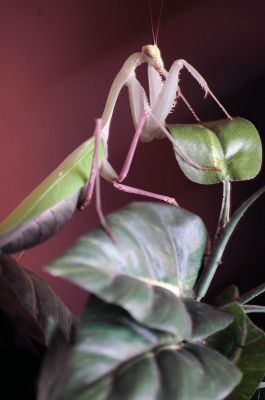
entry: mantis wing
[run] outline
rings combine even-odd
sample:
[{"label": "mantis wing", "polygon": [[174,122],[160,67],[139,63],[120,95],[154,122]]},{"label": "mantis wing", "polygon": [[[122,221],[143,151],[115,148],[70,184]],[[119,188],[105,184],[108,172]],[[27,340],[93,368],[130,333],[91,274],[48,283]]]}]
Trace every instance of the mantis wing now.
[{"label": "mantis wing", "polygon": [[[71,217],[77,207],[81,191],[89,178],[91,169],[94,147],[94,138],[90,138],[82,144],[67,157],[37,188],[4,220],[0,226],[0,252],[7,253],[17,252],[35,245],[43,241],[51,236],[59,230]],[[104,154],[104,147],[101,141],[99,159],[101,164]]]}]

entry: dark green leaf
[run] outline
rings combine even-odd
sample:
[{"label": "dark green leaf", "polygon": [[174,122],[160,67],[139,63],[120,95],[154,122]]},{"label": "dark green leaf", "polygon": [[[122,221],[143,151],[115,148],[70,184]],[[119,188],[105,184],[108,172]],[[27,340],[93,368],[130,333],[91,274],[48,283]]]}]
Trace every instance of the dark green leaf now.
[{"label": "dark green leaf", "polygon": [[215,305],[219,306],[223,306],[229,304],[233,302],[239,298],[239,291],[237,286],[233,285],[231,285],[222,291],[220,295],[216,298],[215,303]]},{"label": "dark green leaf", "polygon": [[67,371],[66,365],[67,365],[70,353],[71,348],[65,337],[62,333],[57,324],[55,324],[49,343],[49,348],[45,356],[44,361],[42,365],[41,373],[38,380],[38,400],[50,400],[55,398],[59,395],[60,391],[60,386],[65,378]]},{"label": "dark green leaf", "polygon": [[74,327],[76,323],[76,319],[73,315],[46,283],[34,274],[18,265],[14,259],[8,256],[0,255],[0,309],[14,327],[15,335],[20,336],[25,343],[27,337],[35,341],[43,344],[47,344],[47,329],[48,319],[51,315],[58,323],[67,338],[70,338],[73,333]]},{"label": "dark green leaf", "polygon": [[[88,180],[92,164],[92,159],[94,147],[94,139],[92,138],[82,144],[65,159],[35,190],[4,220],[0,226],[0,252],[7,253],[13,253],[30,247],[43,241],[51,236],[59,230],[71,217],[77,206],[82,188]],[[100,160],[102,160],[104,152],[103,144],[101,142],[100,156]]]},{"label": "dark green leaf", "polygon": [[147,284],[155,284],[166,288],[177,294],[190,294],[196,280],[201,263],[206,243],[207,233],[204,225],[199,217],[181,208],[158,203],[146,202],[137,202],[109,215],[107,219],[113,234],[116,239],[116,243],[112,242],[102,229],[98,229],[81,238],[74,247],[67,252],[65,256],[53,263],[49,271],[55,275],[62,275],[88,289],[93,276],[98,281],[100,275],[102,280],[110,280],[117,276],[127,276],[138,279],[144,288]]},{"label": "dark green leaf", "polygon": [[[177,296],[190,293],[196,279],[200,265],[206,241],[206,230],[201,220],[196,216],[182,209],[158,203],[135,203],[108,216],[108,222],[117,243],[113,243],[103,230],[99,229],[81,238],[74,247],[50,266],[48,270],[54,275],[63,277],[90,291],[106,301],[117,304],[124,308],[137,320],[149,326],[178,334],[181,339],[190,337],[194,330],[192,326],[193,318],[191,314],[198,313],[197,307],[189,306]],[[212,318],[216,315],[215,323],[198,318],[204,325],[198,329],[209,333],[213,329],[220,330],[218,318],[223,327],[231,321],[225,316],[218,316],[213,313]],[[206,314],[212,310],[205,310],[208,306],[201,304],[202,312]]]},{"label": "dark green leaf", "polygon": [[[194,344],[180,343],[178,338],[171,334],[151,329],[139,324],[130,317],[127,312],[118,307],[104,303],[94,298],[84,316],[73,351],[67,364],[68,368],[64,380],[54,394],[49,397],[39,397],[39,400],[88,400],[92,399],[103,400],[111,399],[120,400],[215,400],[224,399],[239,382],[241,375],[237,368],[225,358],[217,352],[200,344]],[[46,379],[53,376],[52,365],[46,364]],[[42,386],[45,391],[45,385]]]},{"label": "dark green leaf", "polygon": [[265,374],[265,335],[263,331],[255,326],[246,315],[241,307],[237,304],[233,304],[224,308],[225,310],[231,313],[234,317],[233,323],[224,330],[216,334],[210,339],[208,340],[210,345],[211,346],[236,363],[236,364],[243,373],[243,377],[241,383],[226,400],[249,400],[254,393]]},{"label": "dark green leaf", "polygon": [[238,181],[247,180],[255,177],[260,170],[262,159],[262,147],[259,135],[255,127],[249,121],[242,118],[234,118],[231,120],[228,119],[205,123],[188,125],[169,125],[170,132],[181,150],[192,160],[197,164],[203,167],[215,166],[222,169],[219,171],[203,171],[195,168],[186,162],[176,153],[176,157],[182,170],[187,177],[194,182],[202,184],[214,184],[225,180],[234,181]]}]

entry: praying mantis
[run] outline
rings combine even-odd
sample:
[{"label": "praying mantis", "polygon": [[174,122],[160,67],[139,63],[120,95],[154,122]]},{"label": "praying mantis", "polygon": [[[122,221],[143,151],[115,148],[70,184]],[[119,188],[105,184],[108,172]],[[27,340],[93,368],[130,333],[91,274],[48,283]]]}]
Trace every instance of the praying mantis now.
[{"label": "praying mantis", "polygon": [[[179,78],[180,72],[184,67],[199,84],[206,94],[211,96],[223,111],[227,118],[232,118],[211,91],[206,81],[193,66],[183,59],[177,60],[173,63],[169,71],[165,70],[160,50],[156,44],[150,44],[142,47],[141,52],[137,52],[128,57],[112,83],[102,116],[96,120],[93,137],[82,144],[62,162],[57,169],[42,182],[0,225],[0,252],[9,253],[17,252],[26,249],[47,239],[59,230],[70,218],[76,209],[83,210],[89,205],[95,188],[96,200],[96,207],[101,224],[107,233],[112,236],[102,211],[100,193],[100,175],[118,189],[127,192],[151,197],[168,203],[177,206],[176,200],[170,197],[127,186],[122,183],[128,174],[139,139],[146,142],[165,136],[170,140],[179,156],[190,165],[201,170],[218,170],[217,166],[201,166],[192,161],[177,145],[166,128],[166,118],[175,105],[176,98],[180,96],[198,121],[197,116],[181,92],[179,86]],[[118,175],[108,160],[108,142],[110,131],[110,124],[118,96],[124,86],[128,87],[130,107],[133,121],[136,129],[126,158],[121,171]],[[142,64],[146,64],[148,69],[149,99],[136,76],[136,68]]]}]

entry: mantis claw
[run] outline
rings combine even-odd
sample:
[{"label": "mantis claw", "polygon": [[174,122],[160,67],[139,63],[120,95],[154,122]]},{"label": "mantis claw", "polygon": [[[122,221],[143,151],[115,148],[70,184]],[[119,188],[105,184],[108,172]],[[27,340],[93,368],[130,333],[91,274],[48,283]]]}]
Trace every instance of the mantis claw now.
[{"label": "mantis claw", "polygon": [[106,222],[104,223],[103,224],[101,220],[101,224],[102,228],[109,237],[112,242],[116,245],[117,243],[117,241],[110,228]]},{"label": "mantis claw", "polygon": [[169,198],[168,203],[174,206],[179,207],[179,205],[174,198]]}]

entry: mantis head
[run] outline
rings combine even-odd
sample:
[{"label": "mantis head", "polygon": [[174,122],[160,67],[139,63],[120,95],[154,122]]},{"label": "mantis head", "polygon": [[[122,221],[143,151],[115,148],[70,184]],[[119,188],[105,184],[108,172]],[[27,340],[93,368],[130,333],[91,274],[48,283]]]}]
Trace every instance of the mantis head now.
[{"label": "mantis head", "polygon": [[142,47],[142,53],[144,58],[147,63],[151,65],[160,73],[163,68],[163,61],[161,57],[161,53],[159,47],[158,49],[157,45],[146,45]]}]

